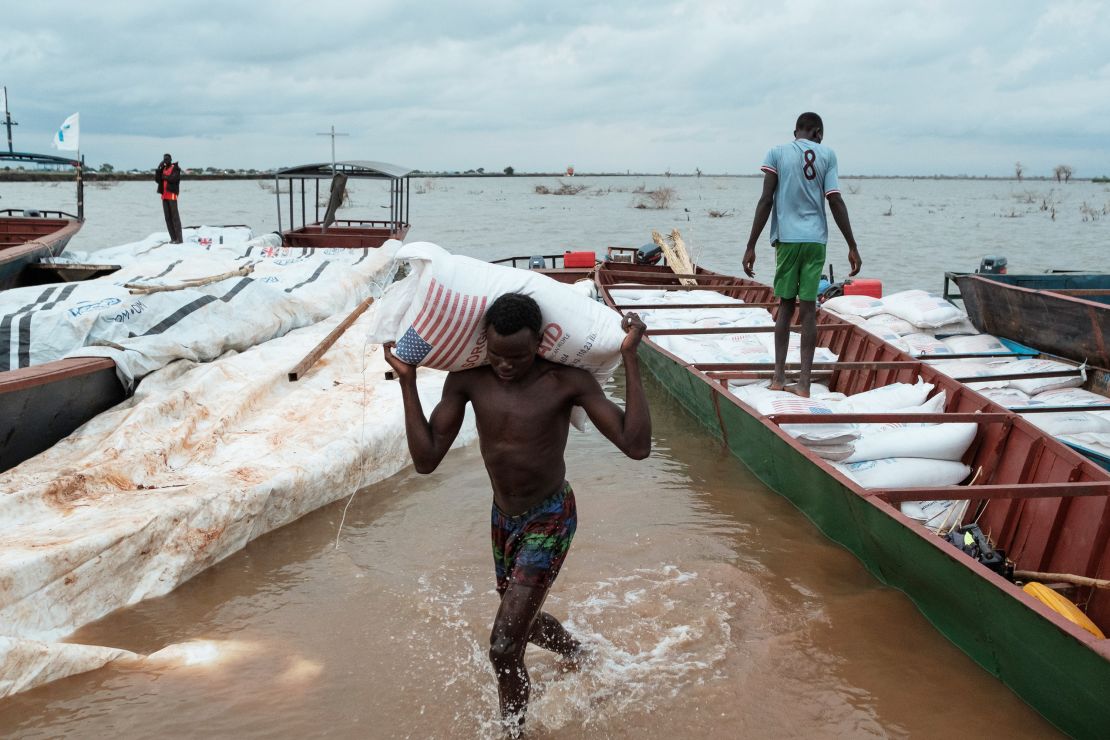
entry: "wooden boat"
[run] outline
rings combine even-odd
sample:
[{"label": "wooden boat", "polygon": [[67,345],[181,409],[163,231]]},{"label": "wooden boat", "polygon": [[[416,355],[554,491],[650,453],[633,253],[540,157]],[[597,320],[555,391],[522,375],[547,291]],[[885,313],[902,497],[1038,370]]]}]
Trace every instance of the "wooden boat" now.
[{"label": "wooden boat", "polygon": [[[275,175],[275,190],[278,212],[278,230],[282,235],[284,245],[289,247],[328,248],[377,248],[390,239],[403,239],[409,230],[410,177],[411,169],[386,163],[357,160],[303,165],[279,170]],[[347,179],[384,180],[389,182],[389,220],[335,219],[335,214],[341,204]],[[323,194],[329,199],[321,215],[321,181],[329,181],[330,193]],[[308,222],[310,210],[314,215],[314,221]]]},{"label": "wooden boat", "polygon": [[[1063,272],[1027,275],[1003,274],[945,273],[945,297],[961,297],[972,323],[981,331],[1014,340],[1050,353],[1110,370],[1110,274],[1076,273]],[[949,282],[955,282],[960,292],[958,296],[949,296]]]},{"label": "wooden boat", "polygon": [[[0,373],[0,470],[5,470],[52,446],[89,419],[123,400],[126,395],[115,374],[115,365],[111,360],[96,358],[73,358]],[[409,229],[409,169],[382,163],[358,161],[336,163],[334,171],[344,178],[387,179],[390,187],[390,219],[386,221],[341,219],[324,225],[329,219],[320,215],[320,180],[333,180],[332,164],[305,165],[279,171],[275,179],[280,232],[284,246],[294,248],[378,248],[389,239],[402,239]],[[306,224],[307,198],[311,189],[316,222]],[[115,266],[66,266],[78,269],[111,268]],[[333,198],[329,205],[332,212],[339,206],[338,198]]]},{"label": "wooden boat", "polygon": [[[1110,640],[1097,638],[899,511],[900,502],[969,499],[968,511],[1021,571],[1062,573],[1089,578],[1110,579],[1110,474],[1013,413],[866,332],[823,311],[819,313],[818,343],[839,355],[836,363],[814,363],[815,379],[847,395],[892,383],[925,380],[947,393],[944,413],[907,416],[884,414],[782,414],[764,417],[728,389],[730,379],[769,377],[768,365],[690,363],[664,349],[656,340],[661,336],[763,331],[770,327],[650,330],[640,349],[641,362],[673,395],[767,485],[796,505],[824,534],[854,553],[877,579],[906,593],[938,630],[1062,730],[1081,737],[1108,737],[1110,726]],[[785,424],[890,422],[900,418],[918,422],[977,423],[978,434],[962,460],[977,472],[960,486],[867,490],[782,430]],[[623,312],[620,285],[668,290],[709,290],[775,311],[770,287],[698,269],[691,277],[697,285],[683,285],[669,268],[609,264],[599,267],[596,280],[605,303]],[[1110,629],[1110,590],[1080,587],[1069,593],[1094,623]],[[657,306],[677,310],[675,303]]]},{"label": "wooden boat", "polygon": [[4,471],[45,450],[74,431],[88,420],[125,399],[126,393],[116,374],[114,361],[103,358],[70,358],[0,373],[0,471]]},{"label": "wooden boat", "polygon": [[24,164],[71,167],[76,171],[77,215],[57,210],[27,208],[9,208],[0,210],[0,290],[23,285],[27,266],[42,259],[57,256],[63,251],[70,240],[80,229],[84,223],[82,166],[80,161],[49,155],[14,152],[0,152],[0,160]]}]

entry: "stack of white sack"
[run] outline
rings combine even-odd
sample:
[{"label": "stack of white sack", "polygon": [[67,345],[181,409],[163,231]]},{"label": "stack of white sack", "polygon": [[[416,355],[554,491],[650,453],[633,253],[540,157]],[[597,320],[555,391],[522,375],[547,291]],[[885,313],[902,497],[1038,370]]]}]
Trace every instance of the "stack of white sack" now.
[{"label": "stack of white sack", "polygon": [[981,391],[987,397],[999,404],[1015,410],[1043,407],[1071,407],[1066,412],[1044,412],[1023,414],[1025,419],[1071,445],[1088,449],[1110,458],[1110,410],[1085,410],[1083,407],[1110,406],[1110,398],[1081,388],[1069,387],[1052,389],[1030,395],[1016,388],[1009,388]]},{"label": "stack of white sack", "polygon": [[[67,357],[108,357],[115,362],[120,381],[130,390],[137,380],[175,360],[209,361],[231,350],[240,351],[355,307],[362,299],[379,293],[392,279],[396,266],[393,256],[401,242],[391,241],[377,249],[284,249],[276,233],[254,238],[246,227],[203,227],[188,230],[185,244],[168,244],[156,234],[143,241],[90,253],[62,256],[121,265],[120,271],[86,282],[12,289],[0,293],[0,314],[10,317],[0,324],[0,371],[32,366]],[[174,289],[134,294],[125,285]],[[221,277],[201,285],[178,287],[190,281]]]},{"label": "stack of white sack", "polygon": [[[716,304],[729,303],[736,307],[725,307],[682,309],[645,309],[639,312],[650,329],[773,327],[775,322],[769,311],[756,307],[745,307],[744,301],[711,291],[695,291],[683,292],[641,289],[618,290],[614,293],[621,303],[634,307],[637,302],[647,305],[709,303]],[[774,364],[774,336],[772,332],[754,332],[689,335],[670,335],[654,337],[653,342],[687,363],[745,363]],[[800,361],[800,335],[792,331],[785,361],[796,363]],[[824,347],[816,347],[814,357],[816,362],[835,362],[838,356]],[[753,379],[729,380],[730,388],[757,385],[762,381]]]},{"label": "stack of white sack", "polygon": [[[1085,367],[1072,365],[1058,360],[1021,358],[1014,360],[985,358],[981,359],[926,360],[937,370],[953,378],[983,378],[983,380],[967,381],[967,385],[975,390],[1007,388],[1019,391],[1029,396],[1060,389],[1076,388],[1082,385],[1087,378]],[[1032,375],[1047,372],[1060,372],[1066,374],[1050,377],[1011,378],[1007,380],[989,380],[990,376],[1005,375]]]},{"label": "stack of white sack", "polygon": [[[1005,350],[995,348],[998,340],[977,343],[959,342],[950,345],[947,338],[964,337],[980,333],[971,325],[965,312],[939,296],[920,290],[907,290],[879,299],[863,296],[841,296],[829,299],[821,307],[832,312],[878,336],[899,349],[915,355],[938,355],[976,353]],[[966,349],[980,345],[991,349]]]},{"label": "stack of white sack", "polygon": [[[132,398],[96,417],[49,450],[0,475],[0,519],[4,524],[0,557],[0,697],[119,659],[138,660],[138,656],[115,648],[61,641],[75,630],[119,608],[165,594],[198,573],[244,547],[250,540],[397,472],[409,463],[400,386],[383,378],[388,367],[378,346],[368,347],[366,337],[373,305],[299,382],[289,383],[286,373],[337,326],[342,315],[208,363],[178,361],[146,377]],[[426,371],[417,381],[425,405],[438,401],[446,374]],[[456,444],[461,445],[476,439],[472,415],[468,414]]]},{"label": "stack of white sack", "polygon": [[[620,362],[620,347],[625,335],[619,314],[567,285],[533,271],[495,265],[464,256],[452,254],[429,241],[405,244],[395,255],[410,264],[411,274],[390,286],[380,300],[370,334],[372,342],[396,341],[396,355],[406,363],[450,371],[460,371],[487,364],[485,318],[487,308],[500,296],[510,293],[522,293],[535,299],[541,310],[543,322],[539,355],[552,362],[586,369],[602,384],[607,381]],[[575,408],[571,420],[578,429],[584,429],[586,418],[581,408]]]},{"label": "stack of white sack", "polygon": [[[936,424],[902,421],[887,423],[783,424],[782,430],[865,488],[903,488],[956,485],[967,478],[971,471],[962,459],[976,436],[978,425],[971,423]],[[738,391],[737,395],[762,415],[793,414],[880,413],[906,415],[943,412],[947,395],[942,391],[929,398],[934,386],[919,380],[916,384],[897,383],[852,395],[814,393],[807,400],[788,393],[752,387]],[[958,523],[965,502],[954,499],[940,502],[907,502],[900,507],[904,513],[934,529],[945,522]]]}]

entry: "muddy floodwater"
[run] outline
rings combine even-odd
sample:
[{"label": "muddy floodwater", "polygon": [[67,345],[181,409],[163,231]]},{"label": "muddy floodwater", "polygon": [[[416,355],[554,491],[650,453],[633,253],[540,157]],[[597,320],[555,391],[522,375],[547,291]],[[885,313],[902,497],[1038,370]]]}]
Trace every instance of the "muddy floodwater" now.
[{"label": "muddy floodwater", "polygon": [[[526,659],[534,681],[529,733],[542,738],[935,737],[972,734],[1014,738],[1053,736],[1053,728],[933,629],[902,593],[879,585],[851,555],[824,538],[803,515],[760,483],[650,379],[654,453],[642,463],[625,459],[595,431],[571,434],[567,464],[579,511],[578,533],[546,607],[594,650],[594,663],[578,673],[561,673],[550,655],[531,647]],[[0,737],[387,737],[410,738],[493,737],[497,698],[486,650],[496,604],[489,530],[491,493],[476,445],[452,452],[433,476],[406,471],[356,494],[339,529],[349,490],[336,493],[340,500],[258,540],[166,596],[117,612],[73,634],[69,640],[148,653],[180,643],[175,659],[142,668],[107,667],[0,701]],[[410,240],[429,240],[482,259],[643,244],[653,229],[682,228],[695,259],[709,268],[735,274],[761,182],[754,178],[631,178],[574,178],[590,188],[574,197],[536,195],[535,185],[558,186],[554,178],[414,180]],[[1104,268],[1110,215],[1110,188],[1096,183],[846,180],[845,195],[869,277],[882,277],[888,290],[918,287],[940,290],[943,269],[973,269],[983,254],[1008,255],[1011,269]],[[151,183],[123,183],[87,192],[88,224],[70,246],[86,251],[136,240],[165,227]],[[273,195],[255,182],[186,182],[182,184],[181,214],[184,224],[246,223],[262,233],[277,227]],[[71,207],[69,187],[3,182],[3,204]],[[380,217],[381,188],[359,183],[342,217]],[[642,188],[674,187],[676,201],[665,212],[635,208]],[[843,244],[834,232],[829,252],[839,277],[846,263]],[[769,281],[773,270],[764,245],[756,276]]]},{"label": "muddy floodwater", "polygon": [[[579,507],[579,531],[546,607],[595,650],[594,664],[577,673],[560,673],[551,655],[532,646],[526,655],[535,688],[528,723],[533,737],[939,737],[968,722],[996,737],[1043,737],[1054,732],[1037,714],[940,636],[900,592],[879,585],[849,553],[825,539],[799,512],[760,483],[653,383],[648,382],[655,427],[653,455],[641,463],[622,458],[596,431],[572,433],[567,462]],[[496,603],[489,539],[490,491],[476,446],[452,452],[432,476],[406,472],[357,493],[338,532],[344,500],[267,535],[167,596],[123,610],[79,631],[72,640],[149,653],[174,643],[193,643],[171,664],[142,670],[111,667],[60,681],[0,702],[0,734],[36,737],[495,737],[496,689],[485,651]]]}]

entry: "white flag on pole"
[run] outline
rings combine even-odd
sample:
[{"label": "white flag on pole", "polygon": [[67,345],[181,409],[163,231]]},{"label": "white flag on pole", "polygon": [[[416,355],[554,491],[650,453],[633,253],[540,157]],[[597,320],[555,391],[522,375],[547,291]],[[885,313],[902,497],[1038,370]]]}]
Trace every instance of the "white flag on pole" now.
[{"label": "white flag on pole", "polygon": [[6,87],[0,87],[0,111],[7,112]]},{"label": "white flag on pole", "polygon": [[75,151],[79,150],[79,113],[75,113],[66,119],[60,127],[54,137],[53,147],[60,150],[64,150]]}]

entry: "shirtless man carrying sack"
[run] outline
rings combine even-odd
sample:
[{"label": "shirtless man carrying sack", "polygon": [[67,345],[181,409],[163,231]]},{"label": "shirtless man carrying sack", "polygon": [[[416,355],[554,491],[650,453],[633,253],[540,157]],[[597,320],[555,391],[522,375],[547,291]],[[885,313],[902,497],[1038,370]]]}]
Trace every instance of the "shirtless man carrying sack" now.
[{"label": "shirtless man carrying sack", "polygon": [[418,473],[434,472],[459,432],[468,401],[474,408],[481,452],[493,489],[492,534],[497,587],[501,600],[490,637],[490,658],[497,678],[503,728],[514,737],[522,731],[531,686],[523,657],[529,642],[576,662],[583,648],[555,617],[540,610],[565,558],[577,525],[574,493],[565,478],[565,452],[572,408],[580,405],[601,433],[632,459],[645,459],[651,450],[651,423],[636,352],[646,327],[636,314],[625,315],[621,327],[627,332],[620,349],[626,376],[626,409],[622,409],[606,397],[595,378],[583,369],[556,364],[536,356],[541,341],[542,317],[538,304],[528,296],[514,292],[496,299],[485,314],[488,365],[448,374],[439,403],[426,420],[417,392],[416,369],[394,355],[392,341],[384,346],[385,357],[400,382],[405,410],[408,445]]}]

